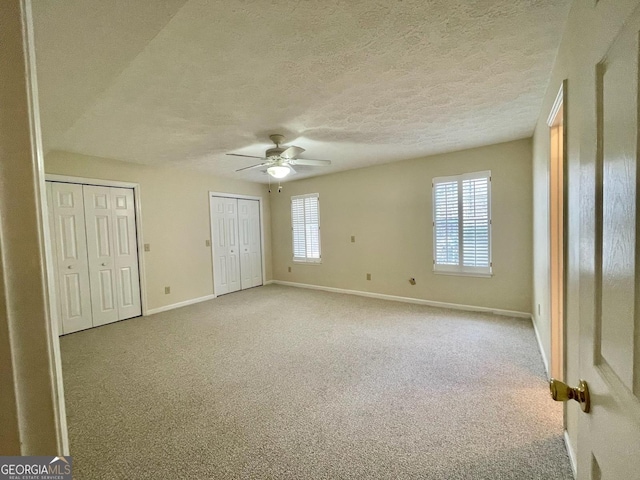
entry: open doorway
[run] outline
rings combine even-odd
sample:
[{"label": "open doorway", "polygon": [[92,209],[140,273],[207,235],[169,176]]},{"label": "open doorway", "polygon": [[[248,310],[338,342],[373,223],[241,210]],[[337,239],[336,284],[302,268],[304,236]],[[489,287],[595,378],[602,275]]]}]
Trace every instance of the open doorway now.
[{"label": "open doorway", "polygon": [[564,381],[565,377],[565,304],[566,217],[565,210],[567,203],[565,148],[566,130],[564,96],[564,84],[560,90],[548,119],[548,124],[550,132],[549,171],[550,267],[550,315],[551,337],[550,374],[553,378]]}]

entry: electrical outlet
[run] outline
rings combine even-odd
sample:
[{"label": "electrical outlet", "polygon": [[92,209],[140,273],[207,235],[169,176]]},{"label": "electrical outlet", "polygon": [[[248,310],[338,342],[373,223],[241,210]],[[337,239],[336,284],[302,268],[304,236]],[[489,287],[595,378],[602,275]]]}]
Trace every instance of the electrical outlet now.
[{"label": "electrical outlet", "polygon": [[369,280],[371,280],[371,274],[369,273],[366,274],[366,279]]},{"label": "electrical outlet", "polygon": [[355,237],[353,234],[351,237],[351,243],[355,243]]},{"label": "electrical outlet", "polygon": [[145,252],[149,252],[150,250],[150,244],[146,243],[145,245],[144,243],[144,250]]},{"label": "electrical outlet", "polygon": [[414,279],[413,277],[409,279],[409,283],[412,285],[416,285],[416,282],[415,277]]},{"label": "electrical outlet", "polygon": [[290,265],[288,268],[288,272],[291,273],[292,271],[292,269]]},{"label": "electrical outlet", "polygon": [[208,247],[212,246],[211,245],[211,241],[208,239],[206,239],[205,244]]},{"label": "electrical outlet", "polygon": [[170,286],[166,286],[165,289],[165,294],[170,294]]}]

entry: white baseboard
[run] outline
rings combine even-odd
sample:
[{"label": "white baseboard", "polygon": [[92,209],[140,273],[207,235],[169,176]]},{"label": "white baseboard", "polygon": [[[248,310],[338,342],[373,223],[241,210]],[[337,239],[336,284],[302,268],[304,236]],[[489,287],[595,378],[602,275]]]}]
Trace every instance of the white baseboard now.
[{"label": "white baseboard", "polygon": [[273,280],[269,280],[264,282],[263,281],[263,285],[267,285],[275,283],[275,281]]},{"label": "white baseboard", "polygon": [[523,318],[531,318],[531,314],[529,313],[477,306],[449,303],[421,299],[409,297],[405,297],[369,292],[343,289],[332,287],[323,286],[276,280],[274,280],[269,283],[302,288],[312,289],[345,294],[388,300],[443,308],[479,312],[487,312],[505,316]]},{"label": "white baseboard", "polygon": [[167,311],[186,306],[210,300],[216,298],[216,294],[211,294],[209,295],[192,299],[160,307],[152,309],[148,309],[146,315],[150,315]]},{"label": "white baseboard", "polygon": [[536,323],[535,319],[533,315],[531,315],[531,319],[535,334],[538,346],[543,362],[546,374],[547,374],[547,378],[550,378],[550,374],[549,363],[546,356]]},{"label": "white baseboard", "polygon": [[574,478],[577,478],[577,463],[574,450],[573,450],[567,430],[564,430],[564,440],[565,444],[568,454]]}]

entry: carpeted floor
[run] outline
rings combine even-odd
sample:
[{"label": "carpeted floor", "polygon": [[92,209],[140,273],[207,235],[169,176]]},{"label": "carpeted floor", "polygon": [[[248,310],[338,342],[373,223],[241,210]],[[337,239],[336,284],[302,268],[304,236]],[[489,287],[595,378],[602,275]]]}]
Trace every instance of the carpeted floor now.
[{"label": "carpeted floor", "polygon": [[76,479],[520,479],[572,479],[562,436],[561,405],[551,401],[530,321],[272,285],[227,295],[211,301],[147,317],[129,320],[62,337],[61,344],[69,431]]}]

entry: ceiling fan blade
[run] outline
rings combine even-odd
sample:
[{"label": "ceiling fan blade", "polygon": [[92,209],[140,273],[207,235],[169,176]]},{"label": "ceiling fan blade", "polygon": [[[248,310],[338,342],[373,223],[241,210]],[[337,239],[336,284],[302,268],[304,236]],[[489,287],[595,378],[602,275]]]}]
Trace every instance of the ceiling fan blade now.
[{"label": "ceiling fan blade", "polygon": [[293,159],[289,162],[295,165],[299,165],[320,166],[326,166],[331,165],[331,161],[329,160],[322,160],[302,159]]},{"label": "ceiling fan blade", "polygon": [[292,146],[280,153],[280,157],[287,159],[292,159],[296,157],[305,151],[302,147]]},{"label": "ceiling fan blade", "polygon": [[234,156],[251,158],[265,159],[265,157],[248,155],[238,154],[228,153],[225,155]]},{"label": "ceiling fan blade", "polygon": [[296,171],[290,163],[287,164],[287,165],[290,170],[292,174],[296,174],[297,173]]},{"label": "ceiling fan blade", "polygon": [[264,166],[269,165],[269,163],[261,163],[239,169],[238,170],[234,170],[237,172],[249,169],[256,168]]}]

